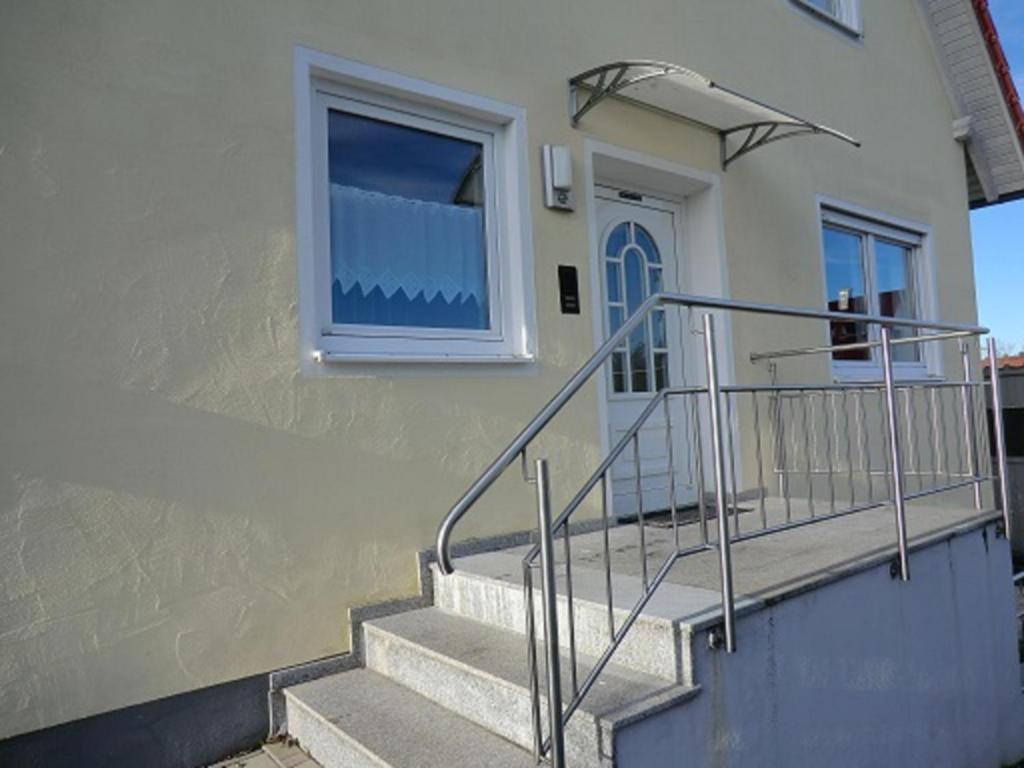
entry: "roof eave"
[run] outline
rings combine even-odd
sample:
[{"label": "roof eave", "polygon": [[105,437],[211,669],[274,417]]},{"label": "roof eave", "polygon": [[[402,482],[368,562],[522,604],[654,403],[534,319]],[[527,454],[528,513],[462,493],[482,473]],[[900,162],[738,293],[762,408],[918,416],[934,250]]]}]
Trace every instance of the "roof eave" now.
[{"label": "roof eave", "polygon": [[971,0],[991,62],[996,74],[1017,139],[1022,151],[1024,151],[1024,110],[995,23],[988,5],[988,0]]}]

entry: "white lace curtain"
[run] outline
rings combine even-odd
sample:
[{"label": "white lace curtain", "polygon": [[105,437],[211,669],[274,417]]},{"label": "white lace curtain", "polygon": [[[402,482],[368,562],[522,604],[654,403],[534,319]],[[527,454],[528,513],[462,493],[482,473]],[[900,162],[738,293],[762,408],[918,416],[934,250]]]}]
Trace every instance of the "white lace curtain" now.
[{"label": "white lace curtain", "polygon": [[472,297],[482,306],[486,300],[486,262],[484,238],[483,211],[479,208],[416,200],[331,183],[330,192],[331,247],[330,252],[332,277],[346,294],[357,282],[365,295],[378,286],[387,299],[400,290],[411,300],[421,293],[429,303],[440,293],[446,302],[465,301]]}]

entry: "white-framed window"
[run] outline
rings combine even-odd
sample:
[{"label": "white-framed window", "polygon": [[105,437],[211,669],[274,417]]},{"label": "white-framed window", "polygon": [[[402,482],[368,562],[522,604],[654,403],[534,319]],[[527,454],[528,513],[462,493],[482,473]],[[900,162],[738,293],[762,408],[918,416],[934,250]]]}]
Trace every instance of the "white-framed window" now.
[{"label": "white-framed window", "polygon": [[[823,205],[820,209],[823,269],[827,310],[835,312],[913,319],[927,319],[929,315],[929,270],[926,261],[925,232]],[[837,378],[861,380],[881,378],[880,350],[876,347],[832,352],[832,369]],[[894,372],[902,378],[922,379],[934,372],[934,352],[928,345],[900,344],[893,347]],[[879,338],[879,329],[861,322],[830,322],[830,344],[834,346],[874,341]],[[891,332],[893,340],[921,334],[916,328],[894,326]]]},{"label": "white-framed window", "polygon": [[533,309],[527,288],[532,282],[525,158],[525,115],[520,108],[300,47],[296,49],[297,248],[299,265],[299,311],[304,357],[317,363],[432,362],[523,362],[533,357]]},{"label": "white-framed window", "polygon": [[792,2],[824,20],[859,36],[863,31],[861,16],[860,0],[792,0]]}]

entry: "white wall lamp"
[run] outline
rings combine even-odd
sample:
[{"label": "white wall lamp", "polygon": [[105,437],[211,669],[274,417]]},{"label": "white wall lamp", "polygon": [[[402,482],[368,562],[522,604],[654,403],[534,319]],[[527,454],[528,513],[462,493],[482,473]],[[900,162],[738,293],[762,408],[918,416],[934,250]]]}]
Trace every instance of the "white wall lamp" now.
[{"label": "white wall lamp", "polygon": [[573,211],[575,206],[574,195],[572,189],[572,157],[570,147],[562,145],[543,145],[544,199],[545,206],[550,209]]}]

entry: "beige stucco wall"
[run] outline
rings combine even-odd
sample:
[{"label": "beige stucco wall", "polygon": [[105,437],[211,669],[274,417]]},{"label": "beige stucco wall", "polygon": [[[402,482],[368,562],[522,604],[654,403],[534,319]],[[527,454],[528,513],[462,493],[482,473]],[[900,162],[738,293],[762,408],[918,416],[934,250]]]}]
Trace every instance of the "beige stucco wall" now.
[{"label": "beige stucco wall", "polygon": [[[829,195],[933,227],[940,307],[949,320],[975,317],[962,155],[951,139],[949,108],[911,0],[864,0],[864,43],[848,40],[779,0],[645,0],[636,4],[603,0],[414,0],[83,2],[6,0],[0,11],[0,737],[346,650],[346,607],[417,590],[415,551],[430,544],[439,517],[468,482],[594,347],[589,293],[581,317],[558,315],[554,264],[578,264],[588,286],[586,214],[556,215],[540,207],[539,144],[570,143],[579,162],[585,135],[718,173],[716,137],[659,116],[615,104],[595,111],[576,132],[565,117],[565,79],[604,60],[634,55],[683,63],[770,102],[823,120],[863,139],[861,152],[821,138],[778,144],[740,162],[723,177],[724,231],[733,297],[818,306],[822,296],[815,195]],[[294,237],[292,50],[296,43],[520,105],[528,116],[540,364],[515,376],[483,377],[464,367],[427,377],[307,378],[299,374]],[[589,389],[543,441],[541,450],[572,478],[598,457],[595,396]],[[530,522],[530,491],[511,473],[460,531],[463,536],[523,528]],[[738,376],[758,377],[743,361],[751,345],[778,346],[821,339],[738,321],[735,331]]]}]

